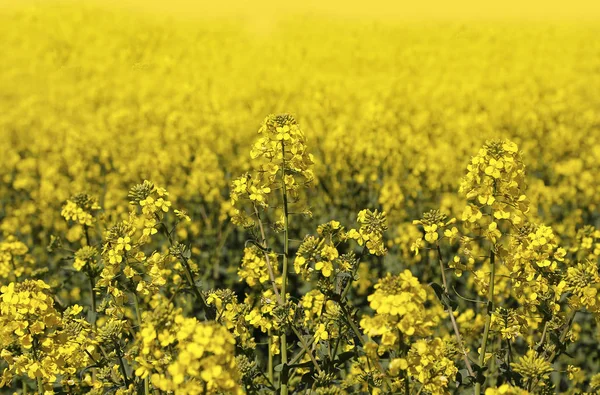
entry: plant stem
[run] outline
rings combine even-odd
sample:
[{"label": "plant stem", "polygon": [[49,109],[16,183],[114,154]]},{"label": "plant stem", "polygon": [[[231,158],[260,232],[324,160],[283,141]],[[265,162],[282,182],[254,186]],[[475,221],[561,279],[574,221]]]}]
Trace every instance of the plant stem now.
[{"label": "plant stem", "polygon": [[[188,260],[181,252],[178,256],[184,268],[186,279],[192,290],[195,296],[202,304],[202,308],[205,313],[205,319],[209,320],[213,320],[215,317],[202,294],[198,289],[193,279],[193,275],[190,268]],[[155,217],[159,225],[162,225],[163,233],[167,236],[170,246],[174,246],[174,241],[171,235],[171,233],[161,219],[156,213]]]},{"label": "plant stem", "polygon": [[91,246],[89,234],[89,229],[88,225],[84,225],[84,232],[87,246]]},{"label": "plant stem", "polygon": [[[133,294],[135,306],[136,315],[138,323],[138,327],[141,327],[142,323],[142,319],[139,304],[139,300],[136,293],[134,291]],[[149,377],[145,377],[144,380],[144,393],[145,395],[149,395],[150,394],[149,381]]]},{"label": "plant stem", "polygon": [[272,342],[271,331],[269,328],[268,333],[268,378],[271,383],[273,383],[273,354],[271,349],[272,345]]},{"label": "plant stem", "polygon": [[[288,272],[289,235],[288,222],[288,208],[287,193],[285,181],[285,171],[286,167],[285,160],[285,145],[283,141],[281,142],[282,152],[282,168],[281,172],[282,196],[284,215],[284,243],[283,260],[281,298],[282,303],[285,307],[286,299],[287,278]],[[284,326],[281,335],[281,360],[283,365],[286,365],[288,361],[287,356],[287,339]],[[288,378],[286,373],[286,377],[282,377],[281,390],[281,395],[288,395],[288,386],[287,384]]]},{"label": "plant stem", "polygon": [[129,381],[124,363],[122,357],[122,353],[120,349],[121,348],[118,348],[118,352],[117,354],[120,367],[122,374],[124,378],[125,386],[128,387],[129,387]]},{"label": "plant stem", "polygon": [[[490,253],[490,266],[491,264],[490,281],[488,295],[487,313],[482,343],[481,348],[481,352],[479,358],[479,366],[483,367],[485,359],[486,349],[489,335],[489,331],[491,323],[491,319],[493,308],[494,285],[495,281],[495,254],[492,246]],[[481,383],[478,382],[475,386],[475,395],[480,395],[481,391]]]},{"label": "plant stem", "polygon": [[[269,276],[273,289],[275,295],[279,304],[284,305],[279,292],[277,288],[276,282],[272,266],[270,262],[270,259],[267,251],[264,251],[265,260]],[[266,237],[264,229],[260,215],[257,208],[254,203],[254,209],[257,219],[262,240],[261,243],[262,247],[266,250],[268,246],[267,245]]]},{"label": "plant stem", "polygon": [[537,346],[537,350],[535,350],[539,353],[542,349],[543,348],[547,332],[549,322],[547,320],[544,325],[543,331],[542,334],[540,341]]},{"label": "plant stem", "polygon": [[[340,307],[346,318],[347,322],[351,328],[354,334],[358,339],[363,347],[363,349],[366,343],[362,335],[359,330],[345,306],[341,302]],[[385,372],[379,360],[375,359],[373,361],[377,368],[381,373]],[[391,390],[392,388],[391,382],[387,376],[385,376],[384,381],[388,388]],[[369,359],[367,355],[367,362]]]},{"label": "plant stem", "polygon": [[[568,319],[567,324],[564,329],[559,339],[562,344],[565,340],[567,335],[570,330],[576,314],[578,312],[575,310],[573,310],[570,315]],[[550,356],[548,360],[550,363],[554,363],[557,357],[558,357],[557,348],[555,348],[555,349]]]},{"label": "plant stem", "polygon": [[204,297],[197,287],[193,279],[193,275],[190,268],[186,257],[182,254],[180,254],[179,257],[182,263],[187,281],[191,288],[195,296],[202,304],[202,308],[205,313],[205,319],[210,320],[214,320],[215,316],[211,309],[209,307]]},{"label": "plant stem", "polygon": [[136,317],[138,323],[138,327],[142,325],[142,320],[139,305],[139,301],[136,293],[134,292],[132,292],[134,300],[134,302]]},{"label": "plant stem", "polygon": [[91,314],[91,322],[94,329],[96,329],[96,307],[97,309],[95,290],[94,292],[95,285],[95,281],[91,271],[91,269],[88,273],[91,297],[91,305],[92,309]]},{"label": "plant stem", "polygon": [[[466,351],[465,351],[461,335],[455,318],[452,310],[449,306],[447,309],[458,344],[463,355],[463,359],[465,363],[467,369],[470,375],[474,377],[474,373],[471,365]],[[447,280],[445,274],[445,268],[439,244],[436,245],[437,249],[438,257],[441,273],[444,290],[445,293],[448,294],[448,289]]]},{"label": "plant stem", "polygon": [[[295,364],[304,356],[306,350],[302,349],[300,350],[299,350],[297,354],[291,359],[290,364],[290,365],[294,365]],[[309,348],[313,343],[314,341],[314,338],[311,338],[308,343]]]},{"label": "plant stem", "polygon": [[[87,271],[90,286],[91,300],[91,319],[90,317],[91,322],[94,332],[96,332],[97,326],[96,324],[97,314],[96,310],[97,306],[95,291],[94,292],[95,284],[95,280],[91,269],[88,269],[88,273]],[[92,378],[94,382],[96,379],[96,367],[92,371]]]},{"label": "plant stem", "polygon": [[349,281],[346,285],[342,292],[341,297],[342,303],[350,290],[355,277],[361,260],[365,253],[366,253],[367,249],[366,245],[365,245],[362,250],[356,262],[353,272],[352,276]]},{"label": "plant stem", "polygon": [[292,329],[296,335],[299,339],[306,353],[308,353],[310,358],[318,373],[321,373],[322,371],[310,349],[308,345],[305,340],[297,330],[297,329],[292,326]]}]

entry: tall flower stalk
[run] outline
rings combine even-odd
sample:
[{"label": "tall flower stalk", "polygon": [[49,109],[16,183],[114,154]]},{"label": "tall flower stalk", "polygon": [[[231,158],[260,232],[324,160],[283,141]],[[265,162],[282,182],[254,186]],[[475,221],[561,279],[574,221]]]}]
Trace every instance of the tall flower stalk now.
[{"label": "tall flower stalk", "polygon": [[[285,316],[287,309],[287,287],[289,271],[289,203],[298,202],[300,188],[309,185],[314,178],[311,168],[313,161],[312,156],[306,151],[305,138],[295,119],[289,115],[268,115],[259,131],[260,136],[251,151],[251,157],[257,162],[253,172],[245,174],[234,181],[231,193],[232,204],[236,207],[233,223],[251,229],[258,228],[261,238],[253,243],[263,249],[268,277],[273,287],[273,293],[276,297],[277,303]],[[282,265],[281,270],[280,291],[269,256],[265,231],[259,209],[267,213],[270,208],[281,211],[281,216],[275,227],[283,233]],[[279,329],[281,364],[286,367],[288,363],[287,318],[283,318]],[[280,394],[288,394],[288,374],[285,368],[280,375]],[[279,206],[273,192],[281,189],[281,201]],[[245,212],[244,201],[250,201],[249,210]],[[272,365],[272,352],[269,346],[269,365]],[[271,330],[268,337],[271,339]]]}]

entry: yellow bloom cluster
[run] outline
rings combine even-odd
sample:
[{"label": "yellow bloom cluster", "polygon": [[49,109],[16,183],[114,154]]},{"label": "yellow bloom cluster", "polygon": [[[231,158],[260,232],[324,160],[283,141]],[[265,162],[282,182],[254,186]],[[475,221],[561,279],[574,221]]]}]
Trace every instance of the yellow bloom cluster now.
[{"label": "yellow bloom cluster", "polygon": [[30,254],[28,254],[29,250],[27,246],[13,236],[9,236],[4,240],[0,241],[0,278],[11,280],[14,280],[25,275],[31,275],[35,266],[34,260]]},{"label": "yellow bloom cluster", "polygon": [[412,275],[408,269],[396,276],[389,275],[379,281],[375,286],[375,292],[368,296],[370,306],[375,312],[374,317],[364,316],[360,323],[366,334],[372,337],[381,337],[381,344],[382,350],[395,348],[400,341],[404,341],[401,337],[417,336],[422,337],[429,336],[438,320],[437,314],[424,308],[428,296],[426,288],[420,284],[418,279]]},{"label": "yellow bloom cluster", "polygon": [[[313,155],[308,153],[304,134],[293,116],[286,114],[280,115],[269,115],[264,121],[258,132],[260,136],[251,150],[251,159],[257,163],[254,167],[254,172],[245,174],[233,181],[230,194],[231,203],[235,208],[233,218],[235,224],[246,227],[254,226],[254,221],[251,217],[255,215],[257,206],[264,208],[269,207],[269,197],[273,191],[285,191],[287,198],[297,202],[300,187],[307,186],[315,179],[312,168],[313,162]],[[241,205],[246,201],[254,208],[248,216]]]},{"label": "yellow bloom cluster", "polygon": [[[449,228],[449,226],[457,222],[455,218],[448,219],[446,215],[439,212],[439,210],[431,210],[423,215],[422,219],[413,221],[413,225],[422,225],[425,232],[425,241],[431,244],[437,243],[440,237],[440,232],[443,232],[443,237],[447,237],[450,241],[454,241],[458,235],[458,229],[455,227]],[[424,247],[423,238],[418,238],[411,247],[413,252],[418,256],[419,250]]]},{"label": "yellow bloom cluster", "polygon": [[[520,225],[529,209],[527,198],[524,194],[526,188],[525,181],[525,167],[516,144],[508,140],[492,140],[487,142],[471,160],[467,167],[467,174],[461,181],[459,192],[465,195],[470,202],[466,207],[462,215],[462,219],[465,225],[474,224],[483,231],[485,237],[494,243],[501,237],[499,222],[504,220],[516,226]],[[484,213],[489,214],[486,219],[482,219]]]},{"label": "yellow bloom cluster", "polygon": [[450,381],[455,377],[458,370],[453,361],[455,354],[451,349],[445,346],[445,341],[439,337],[432,340],[421,339],[413,343],[406,359],[408,372],[412,376],[422,385],[424,389],[432,394],[440,395],[448,392],[447,388]]},{"label": "yellow bloom cluster", "polygon": [[27,280],[19,283],[12,282],[0,288],[0,356],[9,366],[3,370],[1,384],[9,384],[13,377],[24,375],[32,379],[41,379],[50,389],[60,376],[66,385],[74,385],[79,382],[77,375],[80,370],[91,362],[86,353],[86,349],[93,351],[94,347],[89,338],[90,326],[85,320],[77,317],[82,310],[81,306],[75,305],[67,309],[61,314],[55,307],[54,299],[49,293],[50,286],[41,280]]},{"label": "yellow bloom cluster", "polygon": [[156,296],[151,303],[153,310],[143,313],[143,322],[135,340],[136,346],[139,350],[134,360],[138,365],[134,375],[144,378],[149,377],[152,384],[161,390],[194,394],[205,393],[235,393],[240,391],[237,372],[233,353],[234,339],[225,328],[213,323],[203,323],[191,318],[185,318],[180,308],[176,308],[163,297]]},{"label": "yellow bloom cluster", "polygon": [[[217,314],[216,319],[233,334],[236,339],[239,346],[244,348],[251,349],[255,347],[254,339],[249,328],[250,324],[255,326],[256,321],[252,321],[253,316],[249,309],[251,305],[250,300],[244,301],[247,303],[239,303],[234,293],[229,290],[216,290],[208,292],[207,305],[215,307]],[[261,318],[263,323],[270,323],[269,318],[258,315]],[[253,310],[256,314],[258,311]]]},{"label": "yellow bloom cluster", "polygon": [[[172,391],[178,393],[198,394],[203,393],[212,394],[225,393],[244,393],[239,386],[234,354],[235,341],[229,332],[218,324],[198,322],[195,318],[186,318],[181,315],[176,315],[174,321],[176,328],[172,335],[164,336],[164,332],[158,334],[153,327],[149,326],[140,334],[144,337],[144,344],[156,339],[161,344],[168,344],[173,343],[178,352],[177,358],[170,362],[166,368],[166,374],[151,374],[152,384],[163,391]],[[144,373],[143,369],[140,373]]]},{"label": "yellow bloom cluster", "polygon": [[266,260],[265,255],[257,246],[253,245],[244,249],[244,254],[238,273],[241,281],[245,281],[251,288],[259,284],[264,284],[272,281],[280,283],[279,270],[277,258],[277,255],[273,253],[268,254],[269,264]]},{"label": "yellow bloom cluster", "polygon": [[350,273],[354,267],[355,259],[349,255],[340,255],[338,249],[338,245],[350,238],[350,233],[357,233],[353,229],[347,232],[339,222],[334,220],[321,225],[317,229],[318,237],[312,236],[307,236],[299,247],[294,262],[294,269],[296,273],[302,276],[305,280],[309,280],[312,273],[318,273],[327,279],[334,279],[339,275],[343,273]]},{"label": "yellow bloom cluster", "polygon": [[371,254],[380,256],[385,254],[387,250],[383,241],[383,232],[388,230],[386,212],[379,212],[378,210],[372,211],[368,209],[364,209],[359,212],[357,217],[357,221],[360,225],[358,231],[354,230],[349,230],[347,237],[354,239],[361,245],[365,245]]},{"label": "yellow bloom cluster", "polygon": [[526,354],[526,355],[522,357],[516,362],[511,363],[511,367],[518,373],[522,375],[524,379],[531,381],[535,379],[543,379],[548,378],[553,369],[550,363],[539,356],[536,351],[529,349]]},{"label": "yellow bloom cluster", "polygon": [[[159,1],[130,0],[125,8],[100,1],[24,1],[0,7],[0,87],[0,270],[1,308],[0,391],[83,394],[224,393],[420,393],[515,393],[540,392],[596,393],[599,386],[597,355],[586,351],[598,345],[599,299],[600,99],[600,24],[586,13],[586,21],[544,20],[474,21],[466,14],[459,21],[411,23],[371,3],[355,18],[296,13],[295,5],[277,4],[277,12],[263,12],[261,3],[232,17],[223,2],[170,1],[166,15],[152,14]],[[355,5],[347,3],[323,7],[345,17]],[[268,115],[272,111],[293,111],[295,115]],[[556,389],[547,377],[550,364]],[[382,22],[373,13],[387,14]]]},{"label": "yellow bloom cluster", "polygon": [[543,225],[537,226],[527,224],[520,229],[516,237],[511,238],[509,247],[510,253],[506,255],[505,264],[510,273],[512,289],[514,293],[524,307],[530,310],[535,310],[535,306],[545,303],[545,307],[557,313],[560,309],[559,302],[565,286],[558,281],[558,276],[566,255],[566,250],[558,246],[556,237],[551,228]]},{"label": "yellow bloom cluster", "polygon": [[504,384],[494,388],[489,388],[485,390],[485,395],[527,395],[530,393],[522,388],[514,387],[509,384]]},{"label": "yellow bloom cluster", "polygon": [[567,272],[565,280],[565,289],[571,292],[570,303],[577,308],[584,308],[600,317],[600,302],[599,298],[600,290],[600,278],[598,265],[589,260],[567,268]]},{"label": "yellow bloom cluster", "polygon": [[102,208],[97,204],[96,199],[86,194],[79,194],[70,198],[62,208],[61,215],[68,221],[70,220],[76,223],[87,226],[92,226],[94,220],[93,213]]},{"label": "yellow bloom cluster", "polygon": [[148,180],[144,180],[144,182],[133,187],[129,192],[130,204],[141,206],[143,215],[144,214],[151,217],[158,212],[168,212],[171,205],[171,203],[168,199],[169,193],[164,188],[158,187]]}]

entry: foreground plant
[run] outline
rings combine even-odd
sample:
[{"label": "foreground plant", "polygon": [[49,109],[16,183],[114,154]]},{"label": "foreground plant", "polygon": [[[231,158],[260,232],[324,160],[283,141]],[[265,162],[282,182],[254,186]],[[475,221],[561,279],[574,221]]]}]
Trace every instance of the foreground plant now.
[{"label": "foreground plant", "polygon": [[[387,257],[391,270],[376,277],[391,244],[385,240],[389,215],[379,209],[361,209],[354,224],[330,218],[307,234],[300,222],[310,222],[310,187],[317,183],[305,135],[295,119],[288,114],[266,117],[250,153],[252,167],[232,182],[228,209],[233,222],[241,228],[238,245],[237,283],[234,287],[208,289],[203,271],[212,259],[181,240],[191,219],[183,209],[174,209],[169,191],[147,180],[129,189],[129,211],[104,213],[95,197],[83,192],[68,199],[60,213],[68,225],[66,238],[52,237],[49,249],[60,258],[63,281],[58,282],[31,259],[28,248],[11,236],[0,243],[0,327],[1,387],[46,393],[137,394],[300,393],[335,394],[360,393],[417,395],[473,392],[477,395],[548,393],[556,390],[551,374],[564,376],[578,388],[599,388],[596,375],[587,382],[580,368],[569,364],[564,372],[557,369],[559,357],[569,355],[569,345],[579,339],[578,311],[598,319],[600,232],[591,226],[580,228],[570,247],[564,247],[551,227],[536,223],[527,194],[524,162],[516,144],[506,140],[488,141],[470,162],[459,189],[465,201],[459,221],[438,210],[427,211],[415,223],[423,234],[413,242],[412,251],[440,277],[428,283],[397,263],[397,256]],[[82,301],[81,305],[62,302],[73,296]],[[462,280],[451,279],[450,270]]]}]

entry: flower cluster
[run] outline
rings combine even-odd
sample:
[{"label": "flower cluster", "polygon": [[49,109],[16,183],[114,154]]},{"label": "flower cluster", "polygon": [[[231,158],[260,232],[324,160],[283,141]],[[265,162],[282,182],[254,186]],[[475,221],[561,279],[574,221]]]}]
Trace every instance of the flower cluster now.
[{"label": "flower cluster", "polygon": [[359,323],[369,337],[381,337],[381,345],[383,351],[395,348],[402,338],[412,336],[425,337],[430,335],[438,320],[437,314],[423,307],[429,298],[426,288],[420,284],[417,278],[412,275],[410,271],[406,270],[397,276],[389,275],[379,281],[375,286],[375,292],[368,296],[370,307],[377,313],[372,317],[364,317]]},{"label": "flower cluster", "polygon": [[521,374],[523,378],[529,381],[546,379],[553,370],[551,364],[546,360],[538,355],[535,350],[530,350],[516,362],[511,363],[511,366],[515,372]]},{"label": "flower cluster", "polygon": [[421,339],[412,344],[406,360],[407,369],[409,374],[415,378],[417,382],[421,383],[423,388],[432,394],[440,395],[448,393],[448,386],[451,380],[455,377],[458,370],[453,361],[456,356],[456,350],[448,346],[442,338],[435,338],[432,340]]},{"label": "flower cluster", "polygon": [[525,167],[516,144],[508,140],[492,140],[487,142],[471,160],[467,167],[467,173],[461,182],[459,190],[469,201],[462,215],[465,226],[473,225],[482,231],[483,235],[494,244],[502,234],[500,224],[505,221],[516,226],[520,225],[524,220],[524,215],[529,211],[528,200],[524,193],[526,188],[525,177]]},{"label": "flower cluster", "polygon": [[28,276],[32,275],[35,268],[34,260],[29,253],[29,248],[22,242],[18,240],[13,236],[9,236],[4,240],[0,241],[0,278],[12,280],[26,275]]},{"label": "flower cluster", "polygon": [[90,325],[83,319],[78,317],[83,308],[77,305],[67,308],[62,314],[56,309],[53,297],[49,293],[50,286],[41,280],[27,280],[19,283],[12,282],[0,289],[0,356],[8,365],[2,376],[1,383],[10,383],[13,377],[24,375],[32,379],[41,379],[48,391],[60,377],[67,387],[79,384],[78,372],[92,361],[84,351],[93,352],[94,346],[89,339]]},{"label": "flower cluster", "polygon": [[372,211],[368,209],[364,209],[358,213],[357,220],[360,226],[358,230],[351,229],[346,237],[354,239],[362,246],[364,245],[369,251],[372,254],[380,256],[384,255],[387,251],[383,239],[383,233],[388,229],[386,213],[376,210]]},{"label": "flower cluster", "polygon": [[62,209],[61,214],[67,221],[72,221],[81,225],[92,226],[95,218],[93,216],[95,212],[101,209],[95,198],[86,194],[81,193],[76,195],[75,195],[68,199]]},{"label": "flower cluster", "polygon": [[245,281],[251,288],[259,284],[264,284],[272,281],[280,284],[281,280],[279,276],[279,268],[276,254],[272,253],[266,253],[260,250],[256,245],[253,245],[244,249],[244,254],[238,273],[241,281]]},{"label": "flower cluster", "polygon": [[[256,207],[269,208],[269,199],[275,191],[284,193],[289,201],[298,201],[300,188],[311,184],[314,179],[312,167],[314,160],[312,155],[307,152],[305,136],[292,115],[284,114],[282,115],[271,115],[266,118],[258,132],[260,136],[253,146],[250,157],[256,162],[253,173],[246,173],[233,181],[230,194],[231,202],[235,209],[233,217],[233,222],[238,225],[246,227],[253,227],[256,223],[252,218],[256,213]],[[244,210],[244,202],[248,202],[250,207],[254,207],[249,216]]]},{"label": "flower cluster", "polygon": [[539,304],[544,304],[543,308],[555,312],[560,310],[559,302],[564,288],[560,283],[560,273],[565,260],[566,250],[558,246],[556,237],[551,228],[543,225],[537,226],[528,223],[520,227],[518,233],[510,239],[509,247],[510,253],[506,254],[505,263],[510,275],[514,295],[518,298],[522,306],[533,311]]},{"label": "flower cluster", "polygon": [[[162,391],[169,391],[187,393],[199,393],[216,394],[225,392],[230,393],[243,393],[239,387],[238,376],[234,354],[235,341],[228,331],[220,325],[212,323],[202,323],[193,318],[186,318],[181,315],[175,315],[173,321],[176,326],[173,330],[159,332],[152,325],[147,325],[141,333],[144,346],[142,353],[150,348],[150,344],[156,342],[167,345],[172,344],[177,351],[177,357],[168,363],[164,373],[152,373],[151,378],[152,384]],[[136,374],[143,375],[147,374],[145,369],[137,369]]]},{"label": "flower cluster", "polygon": [[[436,244],[440,238],[440,232],[442,237],[446,237],[451,241],[455,240],[458,235],[458,229],[454,226],[451,228],[448,227],[456,222],[456,218],[448,219],[447,215],[439,212],[439,210],[431,210],[431,211],[424,213],[422,219],[413,221],[413,225],[422,225],[425,234],[424,238],[427,243],[432,244]],[[418,255],[420,249],[424,247],[423,238],[421,237],[414,241],[410,249],[414,251],[415,255]]]},{"label": "flower cluster", "polygon": [[327,279],[334,279],[344,273],[351,273],[354,267],[354,258],[350,255],[340,255],[338,249],[338,245],[349,238],[348,234],[353,231],[346,232],[345,228],[337,221],[332,221],[321,225],[317,229],[318,237],[312,236],[307,236],[299,247],[294,262],[294,269],[296,273],[302,276],[305,280],[309,279],[312,273],[317,273],[321,276]]},{"label": "flower cluster", "polygon": [[[259,7],[248,7],[248,25],[219,12],[223,3],[210,4],[221,17],[196,23],[207,2],[169,2],[169,18],[152,15],[157,2],[133,1],[126,11],[100,2],[73,2],[67,6],[17,2],[0,12],[2,46],[0,148],[0,287],[43,279],[61,324],[36,335],[43,341],[52,336],[55,345],[80,333],[82,347],[70,342],[55,361],[69,361],[76,373],[60,368],[54,383],[50,374],[32,378],[17,363],[20,356],[35,358],[12,337],[0,360],[2,393],[50,391],[73,394],[149,394],[161,392],[151,376],[172,380],[168,368],[182,352],[170,338],[180,327],[175,317],[220,323],[237,342],[229,351],[238,362],[240,383],[246,393],[474,393],[497,392],[598,393],[598,279],[600,184],[599,84],[598,27],[557,21],[480,23],[468,21],[407,26],[388,13],[385,24],[367,23],[364,14],[343,25],[336,18],[294,17],[286,7],[266,17]],[[423,310],[399,315],[373,312],[368,297],[374,295],[400,311],[394,299],[420,293],[416,287],[383,295],[379,280],[403,275],[408,268],[428,294],[409,299]],[[528,381],[511,367],[530,349],[552,365],[555,389],[543,378]],[[451,359],[461,374],[452,376],[431,363]],[[386,334],[367,336],[360,323],[372,320],[374,334],[388,327],[397,340]],[[433,322],[426,336],[417,335],[421,314]],[[39,353],[47,367],[56,354],[48,347]],[[287,106],[299,116],[281,115],[263,116]],[[410,352],[425,356],[413,362],[424,372],[410,371]],[[395,327],[405,321],[417,329],[410,336]],[[437,338],[453,346],[459,354],[439,349]],[[205,384],[200,376],[186,371],[185,380]],[[335,11],[355,13],[355,5],[347,3]],[[28,328],[34,327],[45,316],[28,317]],[[144,4],[144,12],[134,12],[137,3]]]}]

